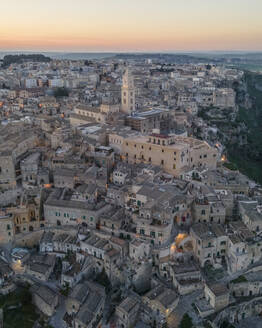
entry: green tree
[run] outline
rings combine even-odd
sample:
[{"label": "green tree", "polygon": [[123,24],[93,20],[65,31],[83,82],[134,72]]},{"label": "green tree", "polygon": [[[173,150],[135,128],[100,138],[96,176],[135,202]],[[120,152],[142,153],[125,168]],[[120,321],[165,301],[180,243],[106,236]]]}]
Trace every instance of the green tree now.
[{"label": "green tree", "polygon": [[193,326],[192,320],[190,316],[186,313],[186,315],[185,313],[180,323],[179,328],[192,328]]},{"label": "green tree", "polygon": [[69,95],[69,93],[67,89],[63,87],[64,88],[57,88],[54,93],[54,96],[57,97],[68,97]]},{"label": "green tree", "polygon": [[32,296],[29,290],[28,289],[24,289],[24,291],[23,289],[20,295],[21,302],[23,306],[31,304],[32,298]]},{"label": "green tree", "polygon": [[109,278],[106,273],[104,267],[103,269],[96,277],[95,281],[105,287],[107,293],[110,290],[111,286],[111,284]]},{"label": "green tree", "polygon": [[222,324],[221,323],[220,328],[235,328],[235,326],[230,323],[226,320],[224,320]]}]

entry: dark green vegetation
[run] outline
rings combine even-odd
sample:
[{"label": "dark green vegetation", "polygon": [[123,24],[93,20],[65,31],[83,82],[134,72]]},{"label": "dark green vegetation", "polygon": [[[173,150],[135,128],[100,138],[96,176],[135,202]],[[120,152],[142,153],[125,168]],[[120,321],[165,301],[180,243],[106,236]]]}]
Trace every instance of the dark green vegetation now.
[{"label": "dark green vegetation", "polygon": [[3,308],[4,314],[4,328],[12,328],[16,327],[23,328],[32,328],[36,320],[38,319],[39,315],[35,312],[35,308],[31,301],[31,295],[28,289],[20,287],[15,291],[8,295],[0,297],[0,307]]},{"label": "dark green vegetation", "polygon": [[190,316],[186,313],[186,315],[185,313],[180,323],[179,328],[192,328],[193,326],[192,320]]},{"label": "dark green vegetation", "polygon": [[20,55],[8,55],[4,56],[3,61],[2,67],[5,68],[9,67],[12,63],[22,63],[27,61],[40,62],[50,62],[52,58],[48,57],[47,57],[41,54],[22,54]]},{"label": "dark green vegetation", "polygon": [[70,288],[68,283],[66,283],[66,284],[60,291],[61,294],[67,297],[68,296],[70,292]]},{"label": "dark green vegetation", "polygon": [[245,282],[248,280],[245,278],[246,277],[242,275],[237,278],[233,280],[232,279],[232,283],[240,283]]},{"label": "dark green vegetation", "polygon": [[69,95],[69,93],[67,89],[63,87],[61,88],[57,88],[54,93],[54,96],[57,97],[68,97]]},{"label": "dark green vegetation", "polygon": [[226,320],[224,321],[223,322],[220,326],[220,328],[235,328],[235,326],[230,323]]},{"label": "dark green vegetation", "polygon": [[228,148],[228,159],[237,166],[240,171],[252,179],[261,184],[262,184],[262,75],[250,72],[245,72],[245,79],[247,86],[247,90],[252,100],[252,108],[247,109],[240,107],[236,120],[237,125],[243,121],[248,129],[247,144],[242,146],[236,144]]},{"label": "dark green vegetation", "polygon": [[207,264],[204,268],[203,272],[204,272],[205,275],[207,280],[212,281],[216,281],[222,279],[224,275],[224,270],[221,268],[216,269],[212,266]]},{"label": "dark green vegetation", "polygon": [[104,267],[103,269],[96,277],[95,282],[96,282],[101,285],[105,287],[106,292],[108,293],[111,287],[111,284],[109,279],[106,273]]},{"label": "dark green vegetation", "polygon": [[227,162],[222,165],[230,170],[235,171],[239,169],[237,167],[236,164],[229,162]]}]

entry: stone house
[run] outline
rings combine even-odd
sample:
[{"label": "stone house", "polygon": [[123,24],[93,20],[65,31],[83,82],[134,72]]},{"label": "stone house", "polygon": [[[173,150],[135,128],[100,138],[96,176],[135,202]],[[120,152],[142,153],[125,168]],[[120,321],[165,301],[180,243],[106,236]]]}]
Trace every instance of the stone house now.
[{"label": "stone house", "polygon": [[141,302],[138,296],[130,295],[121,302],[116,308],[117,323],[117,327],[124,328],[129,328],[133,327],[136,323],[139,317],[139,312],[141,304]]},{"label": "stone house", "polygon": [[59,302],[59,298],[56,292],[55,292],[51,289],[49,287],[42,285],[36,284],[32,286],[30,290],[32,294],[32,301],[34,305],[38,308],[38,310],[45,314],[46,316],[50,317],[54,314]]},{"label": "stone house", "polygon": [[177,288],[178,291],[180,295],[185,295],[194,291],[198,289],[202,289],[203,287],[203,279],[200,271],[196,264],[192,263],[184,263],[186,264],[182,264],[171,266],[170,269],[170,275],[171,275],[174,287]]},{"label": "stone house", "polygon": [[204,293],[205,293],[205,297],[206,299],[215,311],[218,311],[228,306],[229,304],[229,298],[230,294],[228,289],[225,285],[218,283],[208,283],[210,284],[205,284]]},{"label": "stone house", "polygon": [[160,312],[166,319],[172,311],[173,312],[177,305],[178,305],[179,299],[179,295],[174,291],[161,285],[158,285],[147,293],[143,298],[143,302],[149,306],[153,312],[155,312],[157,316]]},{"label": "stone house", "polygon": [[105,299],[106,297],[104,289],[99,288],[96,284],[90,283],[89,286],[89,292],[84,302],[75,316],[73,322],[75,328],[91,328],[100,326],[103,315],[105,303]]},{"label": "stone house", "polygon": [[193,252],[195,257],[198,261],[201,267],[203,267],[207,264],[214,264],[215,262],[219,262],[226,257],[227,251],[228,237],[223,227],[219,224],[215,224],[207,225],[203,223],[197,223],[192,226],[190,230],[190,235],[192,239],[193,248]]}]

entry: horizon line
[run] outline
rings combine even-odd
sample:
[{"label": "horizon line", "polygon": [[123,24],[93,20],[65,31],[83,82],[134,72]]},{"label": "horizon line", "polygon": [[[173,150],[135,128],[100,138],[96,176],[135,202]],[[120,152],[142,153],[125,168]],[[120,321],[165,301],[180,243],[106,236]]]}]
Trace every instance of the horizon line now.
[{"label": "horizon line", "polygon": [[149,51],[143,50],[115,50],[117,51],[111,50],[77,50],[40,50],[34,49],[36,50],[16,49],[8,50],[4,49],[0,49],[0,52],[4,52],[8,53],[15,52],[31,52],[38,53],[40,52],[45,53],[43,52],[50,53],[73,53],[77,54],[90,53],[95,53],[116,54],[120,53],[124,54],[128,53],[133,54],[131,53],[144,54],[158,54],[163,53],[167,54],[180,53],[262,53],[262,49],[260,50],[253,50],[255,49],[249,50],[153,50]]}]

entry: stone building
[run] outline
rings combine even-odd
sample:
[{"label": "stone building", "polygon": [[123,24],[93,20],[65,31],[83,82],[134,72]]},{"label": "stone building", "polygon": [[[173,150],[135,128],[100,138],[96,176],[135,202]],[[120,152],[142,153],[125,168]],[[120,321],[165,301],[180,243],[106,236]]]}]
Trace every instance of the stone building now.
[{"label": "stone building", "polygon": [[30,290],[32,294],[32,301],[34,305],[38,308],[38,310],[45,314],[46,316],[50,317],[54,314],[59,302],[59,298],[56,292],[55,292],[51,289],[49,287],[42,285],[36,284],[32,286]]},{"label": "stone building", "polygon": [[123,79],[121,91],[121,111],[125,113],[130,115],[131,113],[135,111],[135,105],[136,107],[135,100],[135,91],[134,80],[132,75],[129,69],[128,68],[123,76]]},{"label": "stone building", "polygon": [[262,205],[260,205],[256,202],[253,201],[249,202],[251,201],[244,202],[246,201],[240,201],[239,204],[239,213],[241,218],[244,223],[249,229],[249,230],[254,232],[258,234],[262,232]]},{"label": "stone building", "polygon": [[205,266],[207,264],[214,264],[216,261],[221,262],[221,259],[225,259],[227,253],[228,237],[222,225],[214,224],[209,225],[209,226],[204,223],[199,223],[193,225],[190,230],[190,235],[192,239],[193,248],[194,256],[198,261],[201,267]]},{"label": "stone building", "polygon": [[39,254],[34,255],[31,255],[30,259],[27,262],[25,266],[26,272],[27,274],[31,275],[36,278],[43,281],[47,281],[49,278],[54,269],[55,264],[56,260],[56,256],[55,255],[43,254]]},{"label": "stone building", "polygon": [[146,305],[150,307],[153,312],[157,315],[161,313],[163,316],[167,318],[174,310],[178,304],[179,300],[179,296],[178,295],[175,291],[165,287],[161,285],[158,285],[147,293],[144,297],[143,295],[143,301]]},{"label": "stone building", "polygon": [[243,281],[243,282],[232,281],[230,285],[230,291],[233,295],[235,297],[247,297],[258,296],[262,294],[262,281],[248,281],[248,280],[244,278]]},{"label": "stone building", "polygon": [[116,308],[117,323],[117,327],[124,328],[129,328],[133,327],[136,323],[138,319],[141,302],[138,297],[136,297],[132,295],[130,295],[121,302]]},{"label": "stone building", "polygon": [[13,241],[15,233],[14,220],[12,215],[4,212],[1,212],[0,215],[0,236],[1,234],[0,242],[1,244],[5,244]]},{"label": "stone building", "polygon": [[99,218],[101,214],[109,210],[110,206],[103,201],[95,203],[84,202],[80,200],[76,200],[72,198],[74,193],[74,190],[70,190],[66,189],[55,189],[50,195],[44,204],[44,212],[46,224],[49,224],[54,226],[67,225],[76,225],[80,223],[91,227],[95,227],[99,222]]},{"label": "stone building", "polygon": [[194,220],[195,222],[212,223],[217,223],[222,224],[225,222],[226,212],[225,208],[223,204],[220,200],[216,199],[215,198],[212,202],[206,197],[202,197],[204,198],[196,198],[194,202],[193,203],[193,214]]},{"label": "stone building", "polygon": [[199,289],[203,288],[203,281],[201,273],[198,267],[193,263],[184,263],[186,264],[181,264],[172,266],[170,269],[170,273],[174,287],[177,288],[178,291],[180,295],[185,295]]},{"label": "stone building", "polygon": [[28,156],[20,162],[20,164],[22,179],[23,183],[27,183],[35,185],[37,182],[38,168],[40,163],[40,158],[41,154],[37,152],[36,153],[32,153],[32,154]]},{"label": "stone building", "polygon": [[100,326],[103,315],[105,303],[105,297],[106,299],[105,291],[94,284],[89,283],[89,292],[84,302],[75,316],[73,321],[74,327],[79,328],[91,328]]},{"label": "stone building", "polygon": [[160,108],[162,109],[153,109],[141,112],[135,112],[131,115],[126,118],[126,125],[131,127],[133,129],[139,131],[144,134],[148,134],[153,132],[153,130],[157,130],[161,133],[170,131],[169,130],[170,124],[170,115],[169,110],[167,110]]},{"label": "stone building", "polygon": [[217,283],[213,283],[215,284],[205,284],[205,288],[204,291],[206,299],[210,304],[215,311],[218,311],[228,306],[229,304],[229,296],[230,296],[228,288],[225,285]]},{"label": "stone building", "polygon": [[[140,136],[123,138],[120,145],[116,145],[120,148],[120,153],[123,160],[131,164],[138,163],[152,164],[161,167],[165,171],[177,177],[183,177],[183,175],[189,168],[200,167],[211,169],[216,168],[217,160],[217,150],[209,146],[206,142],[191,138],[179,137],[172,135],[165,135],[153,134],[149,136]],[[114,149],[114,142],[119,140],[113,135],[109,135],[109,143]]]},{"label": "stone building", "polygon": [[235,92],[233,89],[229,88],[218,88],[214,90],[213,97],[213,103],[215,107],[222,108],[235,108],[235,99],[236,97]]}]

